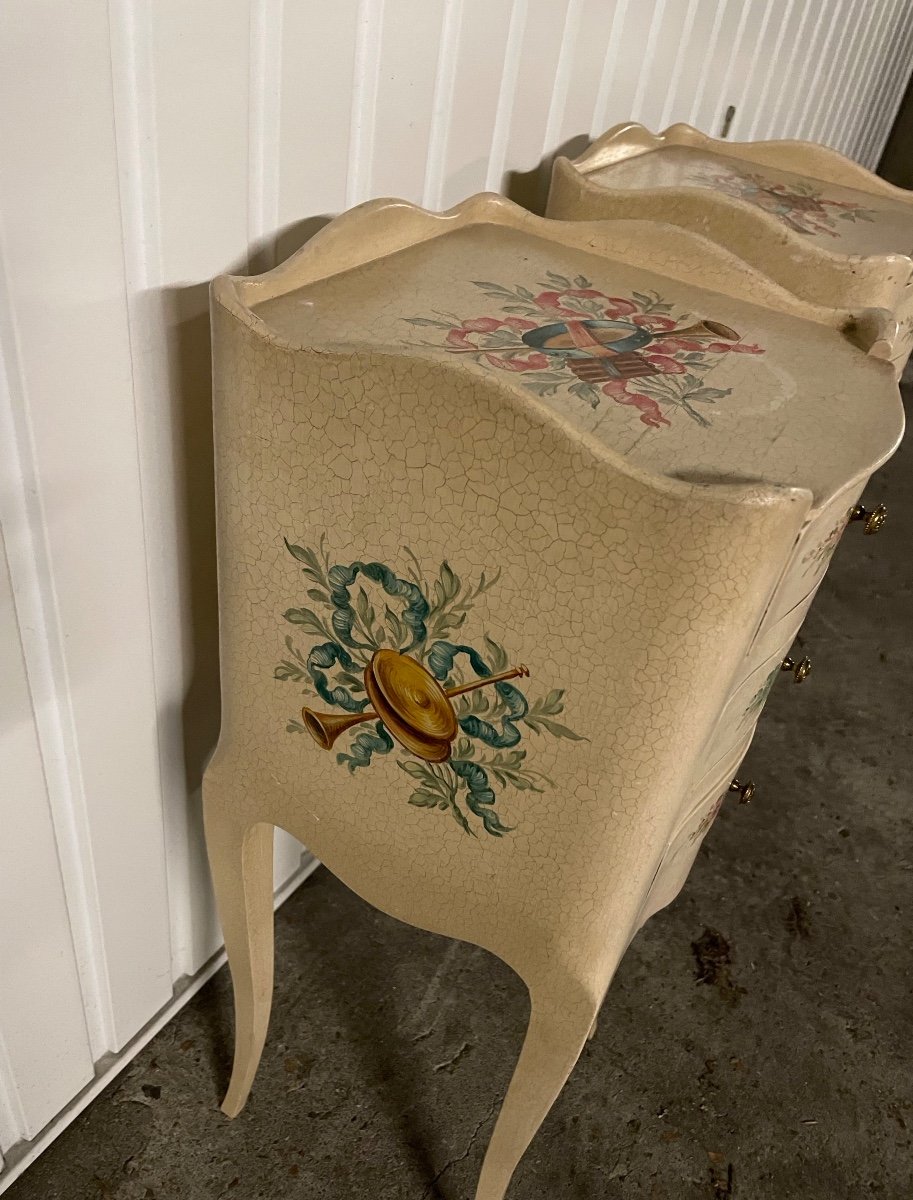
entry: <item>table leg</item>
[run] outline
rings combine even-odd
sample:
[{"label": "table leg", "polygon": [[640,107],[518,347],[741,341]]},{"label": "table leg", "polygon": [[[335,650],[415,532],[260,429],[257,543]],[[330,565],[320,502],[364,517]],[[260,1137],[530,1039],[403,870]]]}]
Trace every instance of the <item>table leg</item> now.
[{"label": "table leg", "polygon": [[245,1106],[262,1053],[272,1003],[274,930],[273,925],[273,824],[241,825],[226,814],[226,800],[219,785],[204,785],[204,809],[207,849],[232,978],[235,1007],[235,1041],[233,1071],[221,1111],[234,1118]]},{"label": "table leg", "polygon": [[547,1002],[539,999],[533,991],[530,1021],[520,1057],[499,1115],[483,1165],[475,1200],[502,1200],[516,1166],[560,1092],[578,1059],[594,1022],[599,1005],[596,1001],[579,994],[579,989],[571,989],[571,995],[561,1002],[550,989]]}]

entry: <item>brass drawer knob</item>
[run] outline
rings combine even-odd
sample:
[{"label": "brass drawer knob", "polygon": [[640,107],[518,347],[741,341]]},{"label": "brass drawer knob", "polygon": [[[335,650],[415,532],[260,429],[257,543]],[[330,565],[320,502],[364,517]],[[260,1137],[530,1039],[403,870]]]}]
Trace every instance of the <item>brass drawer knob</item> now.
[{"label": "brass drawer knob", "polygon": [[753,781],[749,780],[744,783],[740,782],[737,778],[730,783],[728,791],[738,793],[740,798],[739,804],[748,804],[752,802],[755,794],[755,785]]},{"label": "brass drawer knob", "polygon": [[887,509],[884,504],[880,504],[874,509],[869,511],[862,505],[857,505],[851,510],[850,522],[864,522],[864,534],[869,535],[879,532],[884,524],[887,517]]},{"label": "brass drawer knob", "polygon": [[788,656],[781,662],[781,671],[792,671],[796,683],[802,683],[812,670],[812,662],[807,656],[798,661]]}]

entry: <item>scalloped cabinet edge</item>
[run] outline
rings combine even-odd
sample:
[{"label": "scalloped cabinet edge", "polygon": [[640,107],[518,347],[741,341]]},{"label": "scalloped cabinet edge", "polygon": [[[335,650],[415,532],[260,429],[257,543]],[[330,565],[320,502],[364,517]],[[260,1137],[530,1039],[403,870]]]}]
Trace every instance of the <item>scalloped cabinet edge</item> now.
[{"label": "scalloped cabinet edge", "polygon": [[677,124],[656,135],[640,124],[624,123],[611,128],[574,161],[560,156],[554,163],[547,212],[551,218],[577,220],[641,218],[669,222],[693,232],[705,234],[797,296],[814,303],[850,308],[887,308],[898,321],[889,356],[899,377],[913,344],[913,196],[827,147],[801,141],[729,142],[712,138],[685,124]]},{"label": "scalloped cabinet edge", "polygon": [[338,218],[282,266],[258,278],[218,278],[212,288],[223,727],[203,785],[207,841],[237,1001],[235,1065],[223,1110],[235,1116],[245,1104],[264,1044],[272,989],[271,837],[274,825],[290,831],[366,901],[408,923],[490,949],[519,973],[531,991],[531,1022],[483,1164],[477,1200],[497,1200],[583,1049],[618,962],[642,922],[677,894],[749,742],[771,671],[787,651],[867,478],[898,444],[902,408],[886,354],[894,317],[880,309],[838,311],[811,304],[709,240],[674,225],[639,221],[559,222],[535,217],[495,195],[480,195],[441,215],[395,200],[373,201]]}]

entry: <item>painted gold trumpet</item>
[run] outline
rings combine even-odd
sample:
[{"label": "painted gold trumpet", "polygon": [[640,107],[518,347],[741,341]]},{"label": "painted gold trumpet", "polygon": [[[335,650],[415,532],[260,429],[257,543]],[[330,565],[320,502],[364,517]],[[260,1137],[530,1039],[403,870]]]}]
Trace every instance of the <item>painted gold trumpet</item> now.
[{"label": "painted gold trumpet", "polygon": [[306,707],[301,710],[304,726],[321,748],[329,750],[341,733],[359,724],[380,719],[393,738],[409,751],[428,762],[443,762],[448,758],[459,728],[452,700],[456,696],[499,682],[530,675],[524,665],[447,690],[414,658],[389,649],[380,649],[374,653],[364,673],[365,687],[374,710],[351,714],[317,712]]}]

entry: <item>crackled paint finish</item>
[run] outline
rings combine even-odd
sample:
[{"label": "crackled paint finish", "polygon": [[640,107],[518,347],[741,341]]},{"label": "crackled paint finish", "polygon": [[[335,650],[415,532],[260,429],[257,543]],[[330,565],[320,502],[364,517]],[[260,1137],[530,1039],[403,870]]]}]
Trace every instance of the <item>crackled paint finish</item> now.
[{"label": "crackled paint finish", "polygon": [[[430,214],[398,202],[374,202],[339,219],[282,268],[257,279],[216,281],[213,302],[223,716],[222,737],[203,784],[207,840],[236,994],[236,1058],[224,1111],[235,1115],[246,1100],[263,1046],[271,991],[271,827],[288,829],[363,898],[404,921],[484,946],[509,963],[529,985],[532,1003],[529,1031],[483,1166],[477,1200],[501,1200],[515,1166],[580,1054],[620,957],[639,925],[679,889],[700,839],[673,841],[684,817],[716,803],[746,748],[738,741],[710,761],[707,750],[728,695],[794,621],[798,604],[781,613],[779,601],[809,534],[853,496],[900,436],[900,409],[890,372],[838,332],[842,317],[802,304],[698,237],[641,223],[554,224],[492,197],[477,197],[445,215]],[[468,645],[488,632],[544,691],[562,691],[572,738],[531,731],[541,787],[502,789],[496,807],[510,837],[467,837],[457,821],[442,821],[429,837],[429,812],[402,802],[403,772],[390,754],[351,774],[319,747],[287,732],[290,682],[274,675],[282,614],[302,605],[302,585],[285,540],[304,550],[325,544],[334,564],[402,565],[407,545],[426,580],[446,562],[462,580],[499,570],[497,585],[475,594],[465,628]],[[514,376],[403,338],[406,315],[437,309],[462,314],[480,262],[519,253],[566,275],[627,282],[644,294],[656,289],[764,341],[765,356],[725,356],[735,399],[708,430],[680,420],[670,429],[632,428],[624,410],[612,404],[598,422],[578,400],[534,396]],[[806,426],[825,417],[826,466],[801,454]],[[822,360],[839,364],[822,384]]]},{"label": "crackled paint finish", "polygon": [[711,387],[705,377],[726,353],[763,354],[763,347],[742,342],[739,333],[715,322],[676,323],[672,306],[657,293],[610,296],[596,289],[584,274],[570,278],[552,270],[532,285],[472,281],[499,312],[456,320],[424,316],[405,318],[410,324],[441,333],[449,353],[473,356],[476,362],[520,374],[525,386],[538,395],[553,395],[562,387],[596,410],[606,397],[637,412],[640,422],[654,428],[671,425],[669,417],[676,409],[700,425],[710,425],[711,405],[731,394],[732,388]]},{"label": "crackled paint finish", "polygon": [[847,308],[884,307],[894,315],[898,324],[891,334],[890,357],[899,376],[913,346],[913,198],[835,152],[807,142],[730,143],[715,140],[686,125],[676,125],[655,136],[641,125],[623,124],[610,130],[574,161],[556,159],[548,205],[549,217],[578,220],[639,217],[668,222],[708,235],[803,299]]}]

